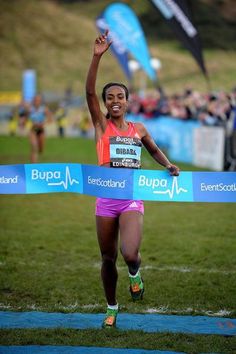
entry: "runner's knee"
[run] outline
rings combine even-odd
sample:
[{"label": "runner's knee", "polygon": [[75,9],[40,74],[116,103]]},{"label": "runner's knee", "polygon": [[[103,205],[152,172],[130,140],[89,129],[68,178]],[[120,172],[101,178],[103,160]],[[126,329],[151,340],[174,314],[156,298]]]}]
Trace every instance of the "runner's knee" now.
[{"label": "runner's knee", "polygon": [[117,257],[117,255],[111,256],[113,255],[103,254],[102,255],[102,263],[104,266],[111,267],[115,265]]},{"label": "runner's knee", "polygon": [[124,259],[127,265],[128,264],[135,264],[139,262],[139,255],[138,251],[128,251],[130,252],[122,250],[121,252]]}]

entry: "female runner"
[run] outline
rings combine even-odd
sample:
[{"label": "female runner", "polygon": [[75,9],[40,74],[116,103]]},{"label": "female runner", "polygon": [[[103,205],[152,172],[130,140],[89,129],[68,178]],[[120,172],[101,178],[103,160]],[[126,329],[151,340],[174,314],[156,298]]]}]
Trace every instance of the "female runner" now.
[{"label": "female runner", "polygon": [[31,150],[30,155],[30,159],[31,163],[36,163],[38,160],[38,154],[43,152],[45,141],[45,123],[52,120],[52,114],[48,108],[42,102],[42,97],[38,93],[34,98],[29,110],[29,114],[28,116],[32,126],[31,127],[29,135],[30,144]]},{"label": "female runner", "polygon": [[[111,42],[107,39],[108,31],[104,32],[106,33],[96,38],[94,45],[92,60],[88,71],[86,83],[86,96],[89,109],[95,130],[95,136],[98,159],[100,166],[110,167],[137,168],[141,168],[141,149],[143,145],[150,154],[159,164],[163,166],[174,176],[179,176],[179,168],[171,163],[161,150],[158,147],[143,124],[139,123],[133,123],[126,120],[125,116],[128,105],[129,92],[126,86],[120,83],[113,82],[107,84],[103,89],[102,96],[108,115],[104,115],[100,108],[99,99],[96,92],[96,82],[98,69],[100,61],[104,53],[109,49]],[[116,326],[116,320],[118,312],[118,305],[116,297],[116,290],[118,275],[116,265],[118,250],[118,238],[120,235],[120,250],[128,269],[131,296],[134,301],[142,299],[144,291],[144,284],[140,272],[141,257],[139,251],[141,242],[144,210],[143,202],[140,200],[123,200],[103,198],[97,198],[96,203],[96,225],[98,241],[102,259],[101,274],[107,305],[107,311],[103,323],[103,327],[108,328]],[[117,143],[122,144],[122,159],[120,156],[121,150],[117,155],[117,149],[114,148]]]}]

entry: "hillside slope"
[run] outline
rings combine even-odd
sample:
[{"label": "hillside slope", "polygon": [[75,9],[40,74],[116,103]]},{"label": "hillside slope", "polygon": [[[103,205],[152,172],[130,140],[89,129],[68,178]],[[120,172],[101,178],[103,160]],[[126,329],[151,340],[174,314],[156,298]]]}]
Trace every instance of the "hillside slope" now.
[{"label": "hillside slope", "polygon": [[[109,1],[105,0],[98,1],[88,1],[67,3],[48,0],[39,1],[33,0],[13,0],[9,2],[0,0],[1,11],[0,16],[0,91],[21,89],[22,71],[28,68],[33,68],[37,71],[38,90],[44,90],[61,92],[70,87],[81,96],[84,92],[84,84],[87,70],[92,50],[93,41],[97,32],[95,26],[94,19]],[[141,0],[135,1],[125,1],[131,5],[144,21],[143,25],[150,48],[151,55],[160,59],[162,63],[162,70],[158,73],[161,84],[170,92],[182,90],[184,86],[189,85],[205,91],[207,88],[206,83],[190,53],[183,49],[175,39],[168,40],[155,39],[148,30],[144,14],[150,4]],[[225,51],[220,49],[204,50],[206,63],[211,79],[213,89],[219,89],[230,90],[235,83],[236,72],[235,70],[236,52],[232,50]],[[106,81],[117,80],[127,82],[123,72],[110,52],[104,57],[98,82],[99,89]],[[146,81],[144,73],[140,72],[135,75],[134,86],[138,88],[141,81]],[[147,80],[146,84],[152,87],[152,83]]]},{"label": "hillside slope", "polygon": [[12,89],[12,86],[18,86],[21,79],[20,72],[26,68],[35,68],[40,79],[39,83],[41,88],[56,89],[61,89],[66,85],[70,84],[72,79],[79,79],[87,66],[86,62],[89,54],[83,49],[88,47],[88,44],[94,36],[95,32],[93,22],[88,20],[82,16],[68,12],[61,6],[49,1],[34,1],[20,0],[13,3],[1,2],[1,33],[0,47],[1,57],[1,75],[3,79],[1,81],[2,89]]}]

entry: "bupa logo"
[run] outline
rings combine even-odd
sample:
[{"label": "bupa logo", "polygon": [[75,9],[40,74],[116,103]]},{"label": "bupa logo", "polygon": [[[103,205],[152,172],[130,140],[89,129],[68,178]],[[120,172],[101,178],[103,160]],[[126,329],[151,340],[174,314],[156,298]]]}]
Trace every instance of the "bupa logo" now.
[{"label": "bupa logo", "polygon": [[27,165],[27,192],[30,193],[67,192],[76,192],[81,193],[83,186],[81,171],[81,165],[77,164],[39,164],[37,165]]},{"label": "bupa logo", "polygon": [[40,171],[36,169],[32,169],[31,176],[32,180],[39,180],[46,181],[48,186],[62,186],[66,190],[75,184],[79,184],[79,180],[73,178],[72,179],[70,170],[68,166],[67,165],[65,171],[65,175],[60,171]]},{"label": "bupa logo", "polygon": [[153,194],[164,194],[168,195],[171,200],[176,195],[174,194],[178,195],[181,193],[186,193],[189,191],[185,188],[179,187],[178,183],[178,179],[177,177],[173,177],[171,185],[169,186],[168,180],[163,178],[162,179],[156,178],[148,178],[144,175],[140,175],[138,183],[139,187],[145,186],[151,188]]},{"label": "bupa logo", "polygon": [[187,172],[184,172],[177,177],[173,177],[168,174],[168,172],[156,171],[145,170],[141,171],[135,171],[134,180],[134,191],[135,199],[152,200],[169,201],[188,201],[192,200],[192,182],[191,173]]}]

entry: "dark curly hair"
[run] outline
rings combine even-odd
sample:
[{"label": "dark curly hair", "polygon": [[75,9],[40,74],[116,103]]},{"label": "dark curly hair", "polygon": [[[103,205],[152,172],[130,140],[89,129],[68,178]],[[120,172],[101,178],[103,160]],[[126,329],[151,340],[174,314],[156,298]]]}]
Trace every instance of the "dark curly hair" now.
[{"label": "dark curly hair", "polygon": [[105,103],[106,97],[106,93],[107,89],[113,86],[118,86],[124,89],[126,98],[128,101],[129,95],[129,91],[128,89],[124,84],[115,82],[109,82],[111,83],[107,83],[103,88],[102,95],[103,102]]}]

